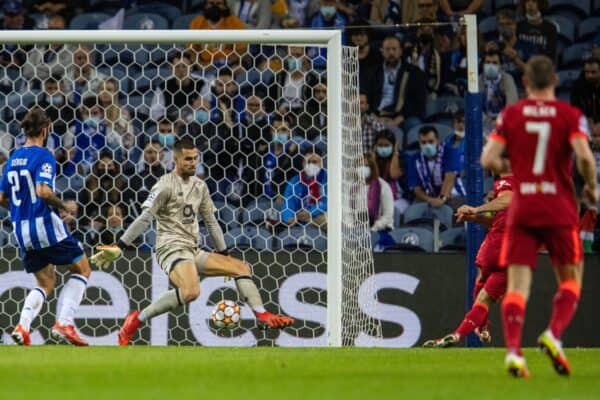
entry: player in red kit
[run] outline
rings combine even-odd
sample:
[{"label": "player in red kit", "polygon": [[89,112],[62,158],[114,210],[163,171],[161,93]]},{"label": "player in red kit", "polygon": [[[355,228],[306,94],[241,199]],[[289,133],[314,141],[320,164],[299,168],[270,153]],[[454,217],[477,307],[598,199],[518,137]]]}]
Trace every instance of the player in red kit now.
[{"label": "player in red kit", "polygon": [[514,197],[508,212],[507,229],[501,246],[500,263],[508,266],[507,292],[502,303],[502,316],[505,340],[508,351],[505,360],[507,370],[515,377],[528,377],[529,373],[521,351],[521,333],[538,249],[543,245],[548,250],[556,272],[558,289],[553,301],[553,309],[548,329],[538,337],[538,345],[550,358],[555,369],[560,375],[570,375],[570,366],[562,348],[561,337],[574,315],[580,294],[582,281],[582,246],[578,231],[578,217],[572,175],[572,159],[575,152],[577,167],[585,182],[583,195],[590,204],[595,204],[598,198],[595,161],[588,143],[589,134],[586,119],[579,110],[564,102],[555,100],[554,90],[557,80],[552,62],[546,56],[535,56],[526,65],[523,82],[529,97],[505,109],[499,116],[495,132],[491,134],[482,154],[481,161],[483,167],[498,172],[504,171],[508,163],[500,156],[507,150],[515,181]]},{"label": "player in red kit", "polygon": [[[513,177],[509,174],[504,174],[494,182],[493,196],[492,200],[478,207],[462,206],[457,211],[458,222],[468,221],[479,223],[489,228],[485,238],[479,249],[476,259],[476,264],[479,269],[479,274],[474,291],[474,303],[472,307],[456,330],[440,339],[429,340],[424,343],[422,347],[434,347],[443,348],[456,345],[463,338],[474,330],[482,342],[489,342],[491,338],[487,327],[488,311],[491,305],[503,297],[506,291],[507,275],[506,268],[499,267],[499,260],[501,244],[504,233],[508,207],[511,201],[513,192]],[[487,216],[488,213],[494,213],[494,216]]]}]

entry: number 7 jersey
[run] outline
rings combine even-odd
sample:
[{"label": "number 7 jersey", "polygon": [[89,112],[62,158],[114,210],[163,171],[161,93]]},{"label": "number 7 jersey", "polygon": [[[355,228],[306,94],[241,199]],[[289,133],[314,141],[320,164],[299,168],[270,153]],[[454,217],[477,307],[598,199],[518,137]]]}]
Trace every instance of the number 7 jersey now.
[{"label": "number 7 jersey", "polygon": [[588,126],[584,115],[576,108],[563,101],[545,101],[526,99],[504,109],[498,117],[495,131],[490,136],[490,140],[496,140],[505,143],[515,180],[514,195],[508,214],[508,225],[517,225],[533,227],[558,226],[577,226],[578,219],[574,187],[572,178],[573,160],[573,152],[570,141],[579,136],[589,138]]},{"label": "number 7 jersey", "polygon": [[56,162],[54,156],[48,149],[36,146],[27,146],[15,150],[5,165],[4,173],[0,182],[0,192],[9,200],[11,221],[13,226],[13,231],[21,249],[25,251],[49,247],[65,239],[69,236],[66,226],[59,216],[50,208],[46,202],[36,196],[35,184],[47,184],[53,191],[56,166]]}]

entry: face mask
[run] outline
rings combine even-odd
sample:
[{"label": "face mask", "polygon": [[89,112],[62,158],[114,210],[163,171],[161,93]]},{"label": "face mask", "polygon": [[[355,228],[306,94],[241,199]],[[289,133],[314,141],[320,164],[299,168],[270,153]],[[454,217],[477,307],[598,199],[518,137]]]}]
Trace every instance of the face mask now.
[{"label": "face mask", "polygon": [[322,6],[320,9],[320,11],[325,20],[330,20],[335,16],[336,12],[336,7],[334,6]]},{"label": "face mask", "polygon": [[100,119],[96,117],[90,117],[86,119],[84,123],[85,127],[94,129],[98,128],[98,127],[100,123]]},{"label": "face mask", "polygon": [[304,168],[304,172],[309,178],[315,177],[320,173],[321,169],[321,167],[316,164],[312,163],[307,163],[305,167]]},{"label": "face mask", "polygon": [[455,131],[455,135],[460,138],[464,138],[465,134],[465,131]]},{"label": "face mask", "polygon": [[379,157],[386,158],[390,157],[392,155],[393,151],[393,147],[391,146],[377,146],[376,150]]},{"label": "face mask", "polygon": [[275,143],[284,144],[285,144],[288,142],[289,138],[288,134],[286,133],[275,133],[273,139]]},{"label": "face mask", "polygon": [[222,15],[222,11],[220,7],[218,6],[210,6],[204,10],[204,16],[210,21],[214,23],[219,21],[221,19]]},{"label": "face mask", "polygon": [[296,57],[292,57],[287,60],[289,70],[292,71],[300,70],[302,65],[301,59]]},{"label": "face mask", "polygon": [[49,96],[48,94],[46,101],[54,106],[62,106],[64,103],[64,97],[61,95],[57,95]]},{"label": "face mask", "polygon": [[494,80],[498,78],[500,74],[500,68],[498,65],[494,64],[484,64],[484,72],[485,78],[490,80]]},{"label": "face mask", "polygon": [[196,121],[200,123],[204,123],[208,121],[209,117],[209,115],[207,111],[203,110],[196,110],[194,114],[194,117]]},{"label": "face mask", "polygon": [[175,135],[171,133],[163,134],[164,133],[159,133],[159,141],[161,145],[167,147],[171,147],[174,145],[175,139]]},{"label": "face mask", "polygon": [[359,169],[359,175],[362,179],[366,180],[370,178],[371,174],[371,170],[369,166],[361,166]]},{"label": "face mask", "polygon": [[437,153],[437,145],[432,143],[426,143],[428,144],[421,145],[421,151],[424,156],[430,158],[434,157]]},{"label": "face mask", "polygon": [[108,230],[112,233],[117,233],[121,231],[121,227],[117,226],[115,227],[108,227]]},{"label": "face mask", "polygon": [[529,21],[536,20],[540,18],[541,16],[541,12],[538,11],[537,13],[530,15],[531,14],[526,14],[526,19]]}]

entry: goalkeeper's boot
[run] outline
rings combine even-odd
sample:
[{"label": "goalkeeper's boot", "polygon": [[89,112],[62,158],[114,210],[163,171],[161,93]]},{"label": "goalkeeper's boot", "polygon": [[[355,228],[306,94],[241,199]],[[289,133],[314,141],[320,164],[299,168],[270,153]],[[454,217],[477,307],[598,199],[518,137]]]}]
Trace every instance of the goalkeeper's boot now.
[{"label": "goalkeeper's boot", "polygon": [[51,331],[51,336],[56,340],[65,340],[72,344],[76,346],[88,346],[87,342],[79,336],[74,327],[74,325],[63,325],[58,322],[56,322]]},{"label": "goalkeeper's boot", "polygon": [[517,354],[512,351],[506,354],[505,361],[505,366],[507,370],[510,374],[516,378],[529,378],[530,375],[524,357]]},{"label": "goalkeeper's boot", "polygon": [[549,357],[556,372],[560,375],[569,376],[571,371],[571,368],[562,348],[562,343],[554,337],[550,330],[546,330],[538,337],[538,343],[540,350]]},{"label": "goalkeeper's boot", "polygon": [[482,343],[487,344],[491,343],[491,335],[489,330],[489,326],[486,322],[486,324],[480,327],[477,327],[474,332],[478,337]]},{"label": "goalkeeper's boot", "polygon": [[141,322],[138,318],[140,311],[132,311],[126,318],[123,325],[119,331],[118,338],[120,346],[127,346],[130,342],[136,332],[140,328]]},{"label": "goalkeeper's boot", "polygon": [[263,329],[271,328],[276,329],[282,329],[293,324],[296,320],[293,318],[275,314],[266,311],[261,313],[255,312],[259,327]]},{"label": "goalkeeper's boot", "polygon": [[31,344],[31,340],[29,331],[25,330],[23,326],[19,323],[15,328],[11,335],[11,336],[15,343],[22,346],[30,346]]},{"label": "goalkeeper's boot", "polygon": [[454,346],[458,344],[460,340],[460,336],[456,333],[452,333],[447,335],[442,338],[438,339],[429,340],[423,343],[423,347],[428,348],[446,348]]}]

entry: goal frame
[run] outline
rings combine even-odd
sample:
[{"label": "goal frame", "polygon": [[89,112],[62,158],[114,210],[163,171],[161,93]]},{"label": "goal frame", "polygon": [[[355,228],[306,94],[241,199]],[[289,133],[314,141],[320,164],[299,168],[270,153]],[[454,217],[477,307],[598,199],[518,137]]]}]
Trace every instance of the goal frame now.
[{"label": "goal frame", "polygon": [[342,341],[342,180],[342,32],[338,30],[305,30],[113,30],[42,30],[20,31],[0,31],[0,43],[27,45],[36,44],[184,44],[197,42],[204,43],[228,43],[310,45],[327,47],[327,143],[328,173],[327,177],[328,195],[327,278],[327,339],[329,347],[341,347]]}]

